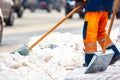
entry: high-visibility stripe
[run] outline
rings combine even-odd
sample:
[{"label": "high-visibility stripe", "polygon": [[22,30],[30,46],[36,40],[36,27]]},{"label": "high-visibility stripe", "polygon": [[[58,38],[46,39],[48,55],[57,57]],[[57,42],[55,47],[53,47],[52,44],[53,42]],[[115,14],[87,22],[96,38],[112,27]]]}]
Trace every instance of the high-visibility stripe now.
[{"label": "high-visibility stripe", "polygon": [[102,38],[104,39],[98,40],[99,43],[105,42],[106,38]]},{"label": "high-visibility stripe", "polygon": [[[98,41],[102,48],[104,47],[104,44],[106,39],[104,39],[106,38],[102,39]],[[107,46],[108,47],[114,44],[113,43],[111,40],[112,39],[108,39]]]},{"label": "high-visibility stripe", "polygon": [[85,47],[85,51],[84,49],[85,53],[93,53],[97,51],[97,46],[95,45],[86,45]]},{"label": "high-visibility stripe", "polygon": [[84,50],[85,54],[92,54],[98,51],[96,50],[88,50],[90,51],[86,50],[85,51]]},{"label": "high-visibility stripe", "polygon": [[95,43],[84,43],[85,46],[92,46],[90,47],[94,46],[93,47],[95,46],[96,48],[97,44]]}]

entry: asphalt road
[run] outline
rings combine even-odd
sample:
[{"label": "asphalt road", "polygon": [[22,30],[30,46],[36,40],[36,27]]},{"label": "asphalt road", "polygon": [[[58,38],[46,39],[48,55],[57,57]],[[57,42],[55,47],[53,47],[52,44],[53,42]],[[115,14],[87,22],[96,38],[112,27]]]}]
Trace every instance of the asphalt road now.
[{"label": "asphalt road", "polygon": [[[0,53],[13,51],[14,50],[19,48],[25,44],[29,39],[29,38],[34,36],[38,36],[45,33],[50,29],[64,17],[64,11],[63,9],[61,13],[60,11],[60,13],[54,10],[50,13],[48,13],[45,11],[37,10],[36,12],[32,13],[28,10],[27,9],[24,13],[23,18],[19,19],[20,18],[15,17],[15,22],[13,27],[7,26],[9,27],[4,26],[4,29],[2,42],[0,46]],[[68,19],[58,27],[58,28],[54,31],[63,33],[68,32],[75,34],[81,34],[82,31],[83,21],[82,19],[79,19],[79,17],[77,13],[76,12],[73,16],[73,19]],[[15,15],[16,17],[16,14]]]}]

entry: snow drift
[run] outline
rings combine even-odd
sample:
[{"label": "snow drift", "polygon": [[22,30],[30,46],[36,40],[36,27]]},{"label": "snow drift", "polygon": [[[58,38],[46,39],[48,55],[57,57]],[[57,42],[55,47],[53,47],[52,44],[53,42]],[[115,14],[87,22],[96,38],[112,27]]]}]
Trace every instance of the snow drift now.
[{"label": "snow drift", "polygon": [[[15,54],[4,53],[0,53],[0,80],[119,80],[120,72],[120,61],[119,61],[115,64],[111,66],[109,66],[107,70],[103,72],[100,72],[92,74],[84,74],[84,72],[85,68],[81,65],[84,63],[84,57],[83,44],[82,40],[81,35],[74,34],[70,33],[64,33],[54,32],[48,36],[41,42],[36,46],[33,49],[31,53],[27,56],[23,56],[19,55],[20,54],[16,52]],[[40,37],[41,36],[35,36],[31,38],[30,39],[27,43],[28,46],[30,46],[34,41]],[[117,36],[111,35],[111,38],[112,36],[114,42],[118,44],[120,43],[120,40],[116,38],[118,37]],[[113,32],[112,32],[113,34],[117,32],[119,31],[117,30]],[[118,46],[119,48],[119,45]]]}]

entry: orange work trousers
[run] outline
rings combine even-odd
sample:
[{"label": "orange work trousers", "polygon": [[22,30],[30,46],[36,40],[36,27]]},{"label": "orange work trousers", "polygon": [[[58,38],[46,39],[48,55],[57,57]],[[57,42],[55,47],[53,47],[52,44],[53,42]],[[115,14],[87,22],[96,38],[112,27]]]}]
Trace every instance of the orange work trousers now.
[{"label": "orange work trousers", "polygon": [[[84,45],[85,49],[84,49],[86,54],[92,54],[97,51],[97,40],[100,45],[101,45],[102,49],[104,47],[104,43],[107,35],[106,31],[106,27],[108,19],[108,12],[104,12],[106,11],[102,12],[87,12],[85,15],[85,19],[83,31],[83,37]],[[111,46],[113,44],[111,39],[109,37],[107,47]]]}]

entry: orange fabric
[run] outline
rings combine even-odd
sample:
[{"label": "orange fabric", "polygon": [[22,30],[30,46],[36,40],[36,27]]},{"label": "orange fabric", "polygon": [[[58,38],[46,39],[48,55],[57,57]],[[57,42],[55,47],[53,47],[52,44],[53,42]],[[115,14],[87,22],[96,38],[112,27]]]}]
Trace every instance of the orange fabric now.
[{"label": "orange fabric", "polygon": [[[103,39],[107,36],[107,34],[105,29],[107,24],[108,18],[108,12],[87,12],[85,16],[85,21],[88,22],[86,32],[86,36],[84,40],[84,44],[97,44],[98,39],[99,41]],[[85,50],[86,52],[95,53],[93,52],[97,51],[97,45],[95,46],[90,45],[92,46],[87,46],[83,45],[85,46]],[[101,47],[105,46],[104,45],[104,41],[100,43]],[[112,42],[109,38],[108,43],[109,44],[113,43]]]},{"label": "orange fabric", "polygon": [[[108,42],[107,47],[111,46],[113,44],[111,39],[108,39]],[[103,49],[104,45],[104,41],[100,43],[99,43]]]}]

